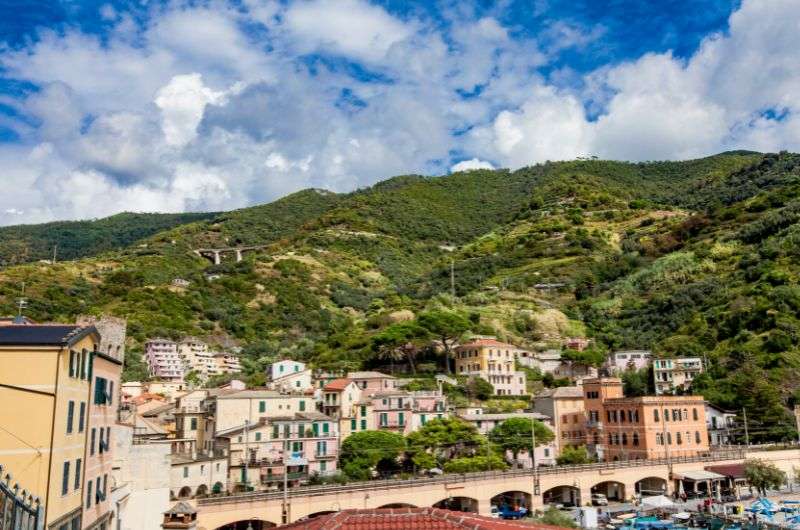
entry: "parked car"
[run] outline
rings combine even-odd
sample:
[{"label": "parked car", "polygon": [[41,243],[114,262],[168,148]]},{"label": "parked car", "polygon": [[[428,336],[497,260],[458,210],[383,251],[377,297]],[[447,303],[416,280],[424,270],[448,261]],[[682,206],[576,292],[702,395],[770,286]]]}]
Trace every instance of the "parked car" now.
[{"label": "parked car", "polygon": [[608,506],[608,500],[605,494],[591,494],[591,502],[593,506]]}]

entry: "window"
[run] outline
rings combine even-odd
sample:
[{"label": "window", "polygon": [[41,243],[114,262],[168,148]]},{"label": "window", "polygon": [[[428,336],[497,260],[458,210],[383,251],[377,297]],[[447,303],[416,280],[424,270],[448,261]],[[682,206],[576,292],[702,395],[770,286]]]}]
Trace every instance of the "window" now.
[{"label": "window", "polygon": [[701,443],[701,439],[699,431],[695,431],[695,443],[699,444]]},{"label": "window", "polygon": [[111,436],[110,427],[106,427],[106,428],[105,449],[107,452],[110,447]]},{"label": "window", "polygon": [[366,419],[362,419],[361,422],[361,430],[366,430],[367,428],[367,421]]},{"label": "window", "polygon": [[86,351],[85,349],[81,351],[79,362],[80,362],[80,366],[76,368],[78,368],[78,372],[76,375],[82,379],[86,379]]},{"label": "window", "polygon": [[399,412],[398,415],[398,425],[403,426],[405,425],[404,417],[404,413],[403,412]]},{"label": "window", "polygon": [[361,406],[360,409],[360,413],[362,417],[366,417],[367,412],[366,410],[366,406]]},{"label": "window", "polygon": [[256,432],[255,435],[255,441],[261,441],[261,432]]},{"label": "window", "polygon": [[184,466],[183,469],[183,478],[188,478],[189,474],[189,470],[188,466]]},{"label": "window", "polygon": [[667,432],[667,444],[671,445],[672,443],[672,437],[670,432]]},{"label": "window", "polygon": [[102,405],[106,404],[108,400],[106,395],[107,387],[107,379],[100,377],[96,377],[95,381],[94,404],[98,405]]},{"label": "window", "polygon": [[100,427],[99,432],[98,453],[101,454],[104,452],[104,429]]},{"label": "window", "polygon": [[357,421],[356,419],[351,419],[351,423],[350,427],[351,431],[356,431],[356,427]]},{"label": "window", "polygon": [[76,359],[77,353],[74,351],[70,351],[69,364],[69,376],[74,378],[77,374]]},{"label": "window", "polygon": [[284,424],[284,438],[290,438],[291,434],[291,426],[288,424]]},{"label": "window", "polygon": [[272,437],[273,439],[277,439],[279,436],[279,425],[275,424],[273,426]]},{"label": "window", "polygon": [[549,457],[549,448],[544,448],[544,457]]},{"label": "window", "polygon": [[693,419],[694,421],[698,421],[699,419],[698,412],[697,408],[693,408],[692,411]]},{"label": "window", "polygon": [[420,418],[422,426],[423,424],[424,426],[427,422],[427,416],[424,414],[422,414]]},{"label": "window", "polygon": [[669,410],[665,409],[664,408],[663,414],[665,423],[669,421]]},{"label": "window", "polygon": [[90,455],[94,455],[95,451],[96,431],[95,427],[91,429],[90,444]]},{"label": "window", "polygon": [[680,409],[673,409],[672,412],[672,420],[675,421],[680,421],[681,417],[680,416]]},{"label": "window", "polygon": [[93,482],[88,480],[87,484],[86,503],[86,507],[87,509],[91,507],[92,503],[92,492]]},{"label": "window", "polygon": [[678,445],[682,445],[682,436],[680,432],[677,432],[676,435],[676,444]]},{"label": "window", "polygon": [[319,468],[321,472],[325,472],[327,469],[327,463],[326,461],[322,461],[321,463],[320,461],[320,468]]},{"label": "window", "polygon": [[74,416],[75,402],[71,400],[68,403],[67,418],[66,433],[70,435],[73,431],[73,422]]},{"label": "window", "polygon": [[266,402],[264,401],[260,401],[259,404],[259,411],[260,413],[264,413],[266,410]]},{"label": "window", "polygon": [[101,486],[101,477],[97,477],[95,483],[95,502],[96,504],[103,500]]},{"label": "window", "polygon": [[108,405],[113,403],[114,383],[113,381],[109,381],[108,386],[107,401]]},{"label": "window", "polygon": [[386,413],[380,413],[380,425],[385,427],[386,426],[388,425],[388,414]]},{"label": "window", "polygon": [[[305,401],[300,401],[299,404],[299,411],[301,412],[305,411],[306,406]],[[298,385],[299,387],[299,383],[298,381]]]},{"label": "window", "polygon": [[80,406],[78,429],[79,434],[80,433],[84,431],[86,411],[86,403],[81,401]]},{"label": "window", "polygon": [[197,418],[194,417],[190,419],[190,429],[193,431],[197,430]]},{"label": "window", "polygon": [[324,434],[328,434],[329,432],[329,425],[328,423],[324,423],[322,424],[323,428],[323,432]]},{"label": "window", "polygon": [[70,462],[67,461],[63,463],[62,480],[62,495],[66,495],[68,492],[69,481],[70,469]]},{"label": "window", "polygon": [[634,432],[632,435],[632,445],[634,446],[638,446],[639,444],[639,438],[638,433]]},{"label": "window", "polygon": [[626,445],[628,444],[628,440],[627,435],[626,433],[622,433],[622,445]]},{"label": "window", "polygon": [[75,491],[76,490],[80,489],[81,485],[81,475],[82,461],[80,458],[76,460],[75,468],[74,487]]}]

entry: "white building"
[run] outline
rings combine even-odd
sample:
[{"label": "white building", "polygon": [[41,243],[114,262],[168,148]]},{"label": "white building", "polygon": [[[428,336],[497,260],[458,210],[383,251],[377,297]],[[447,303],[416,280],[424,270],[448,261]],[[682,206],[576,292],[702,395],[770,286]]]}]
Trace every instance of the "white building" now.
[{"label": "white building", "polygon": [[183,362],[185,374],[192,371],[198,374],[202,380],[206,380],[209,376],[217,374],[217,364],[206,343],[194,337],[186,337],[177,346],[178,353]]},{"label": "white building", "polygon": [[607,360],[606,367],[611,373],[622,372],[629,370],[638,370],[647,367],[651,363],[652,352],[648,350],[626,350],[624,351],[617,351],[610,354]]},{"label": "white building", "polygon": [[237,355],[226,352],[218,352],[213,354],[213,358],[216,365],[216,374],[238,373],[242,371],[242,366]]},{"label": "white building", "polygon": [[173,499],[183,499],[223,492],[227,490],[228,474],[228,455],[210,456],[198,456],[174,454],[171,457],[171,466],[169,477],[171,495]]},{"label": "white building", "polygon": [[678,392],[687,392],[691,387],[691,383],[696,376],[703,372],[703,363],[701,358],[695,357],[686,357],[682,358],[674,358],[654,359],[653,366],[655,390],[656,395],[670,394]]},{"label": "white building", "polygon": [[113,428],[112,440],[115,444],[110,503],[113,514],[113,529],[122,530],[159,529],[162,521],[162,513],[170,508],[170,444],[133,443],[133,426],[117,424]]},{"label": "white building", "polygon": [[184,371],[184,364],[178,352],[178,347],[176,343],[168,339],[159,338],[155,338],[147,341],[144,346],[144,355],[150,377],[158,378],[168,381],[183,381]]},{"label": "white building", "polygon": [[705,402],[705,413],[707,424],[707,428],[709,439],[709,445],[714,446],[728,445],[734,442],[732,438],[736,422],[736,414],[713,405],[709,402]]},{"label": "white building", "polygon": [[301,372],[306,370],[306,366],[303,362],[286,359],[271,364],[268,375],[271,382],[290,374]]},{"label": "white building", "polygon": [[312,372],[303,362],[288,360],[284,360],[272,364],[268,370],[268,374],[270,378],[268,385],[270,389],[283,392],[303,392],[312,388],[313,384],[312,379]]},{"label": "white building", "polygon": [[[474,425],[482,435],[487,435],[493,429],[508,419],[517,418],[535,419],[543,423],[552,430],[551,420],[548,416],[535,412],[493,413],[484,413],[478,408],[467,412],[459,412],[458,417]],[[555,465],[555,459],[557,455],[557,446],[555,439],[551,442],[535,447],[536,466],[546,466]],[[532,464],[530,456],[526,450],[517,455],[517,461],[525,468],[531,468]],[[507,459],[512,460],[512,454],[506,454]]]}]

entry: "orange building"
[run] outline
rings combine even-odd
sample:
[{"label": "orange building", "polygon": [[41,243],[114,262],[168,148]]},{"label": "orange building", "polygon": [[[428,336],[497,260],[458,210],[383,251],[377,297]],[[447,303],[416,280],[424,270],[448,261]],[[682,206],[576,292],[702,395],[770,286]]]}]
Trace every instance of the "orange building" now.
[{"label": "orange building", "polygon": [[583,386],[584,404],[586,412],[587,445],[600,459],[605,461],[639,459],[652,459],[683,456],[694,456],[709,450],[704,401],[703,396],[647,396],[627,398],[623,396],[621,379],[615,378],[598,378],[585,381]]}]

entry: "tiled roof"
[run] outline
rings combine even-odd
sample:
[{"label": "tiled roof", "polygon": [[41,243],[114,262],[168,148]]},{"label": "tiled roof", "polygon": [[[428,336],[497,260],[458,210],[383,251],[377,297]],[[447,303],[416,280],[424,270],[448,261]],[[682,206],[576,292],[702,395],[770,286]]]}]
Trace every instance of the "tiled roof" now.
[{"label": "tiled roof", "polygon": [[568,386],[566,387],[559,387],[551,389],[548,389],[536,395],[535,398],[545,398],[549,397],[558,398],[579,398],[584,396],[581,388],[574,386]]},{"label": "tiled roof", "polygon": [[517,346],[499,341],[497,339],[485,338],[480,339],[475,339],[461,345],[457,347],[460,348],[472,347],[481,346],[487,346],[504,348],[519,349]]},{"label": "tiled roof", "polygon": [[330,529],[345,530],[454,530],[460,529],[481,530],[550,530],[560,528],[554,526],[539,524],[532,524],[487,517],[465,512],[459,512],[435,508],[395,508],[397,509],[346,510],[278,527],[287,530],[326,530]]},{"label": "tiled roof", "polygon": [[348,372],[347,377],[350,379],[367,379],[382,378],[395,379],[394,376],[375,371],[359,371],[357,372]]},{"label": "tiled roof", "polygon": [[188,503],[184,501],[180,501],[167,511],[163,513],[170,515],[189,515],[197,513],[194,507]]},{"label": "tiled roof", "polygon": [[96,331],[93,326],[86,327],[74,325],[39,325],[29,324],[27,325],[18,325],[0,326],[0,346],[69,346],[87,335]]},{"label": "tiled roof", "polygon": [[257,390],[241,390],[218,396],[217,399],[229,399],[252,398],[265,398],[290,397],[271,390]]},{"label": "tiled roof", "polygon": [[341,391],[345,389],[352,381],[346,378],[340,378],[332,381],[326,385],[323,389],[325,391]]},{"label": "tiled roof", "polygon": [[502,421],[513,418],[533,418],[539,420],[550,420],[550,417],[537,412],[513,412],[511,413],[496,413],[474,414],[461,414],[458,416],[467,421]]}]

